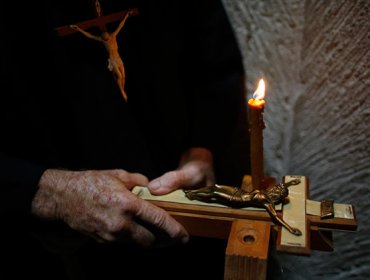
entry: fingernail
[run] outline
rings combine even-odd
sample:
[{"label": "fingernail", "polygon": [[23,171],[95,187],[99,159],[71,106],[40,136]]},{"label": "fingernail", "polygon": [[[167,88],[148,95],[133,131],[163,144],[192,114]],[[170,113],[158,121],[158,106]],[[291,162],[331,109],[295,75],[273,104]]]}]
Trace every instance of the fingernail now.
[{"label": "fingernail", "polygon": [[148,184],[148,188],[152,190],[157,190],[161,187],[161,183],[160,180],[156,180],[154,181],[153,181]]},{"label": "fingernail", "polygon": [[186,243],[189,241],[189,236],[186,236],[181,239],[181,243],[185,244]]},{"label": "fingernail", "polygon": [[150,190],[154,190],[154,191],[158,189],[159,189],[160,185],[156,183],[152,184],[149,184],[148,187]]}]

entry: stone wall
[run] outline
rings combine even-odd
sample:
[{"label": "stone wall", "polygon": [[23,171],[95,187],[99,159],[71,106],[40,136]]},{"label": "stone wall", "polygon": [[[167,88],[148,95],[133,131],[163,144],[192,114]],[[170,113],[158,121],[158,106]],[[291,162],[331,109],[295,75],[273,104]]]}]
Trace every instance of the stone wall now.
[{"label": "stone wall", "polygon": [[330,198],[340,203],[349,203],[355,206],[359,227],[356,233],[334,232],[334,252],[312,252],[312,257],[280,256],[285,266],[296,274],[294,279],[361,279],[370,278],[370,96],[370,76],[369,69],[370,53],[370,0],[321,0],[223,0],[235,31],[243,54],[247,81],[246,87],[249,94],[252,94],[260,77],[266,78],[267,86],[265,114],[266,128],[264,132],[265,173],[278,179],[287,174],[305,175],[309,177],[310,185],[310,198],[316,200]]}]

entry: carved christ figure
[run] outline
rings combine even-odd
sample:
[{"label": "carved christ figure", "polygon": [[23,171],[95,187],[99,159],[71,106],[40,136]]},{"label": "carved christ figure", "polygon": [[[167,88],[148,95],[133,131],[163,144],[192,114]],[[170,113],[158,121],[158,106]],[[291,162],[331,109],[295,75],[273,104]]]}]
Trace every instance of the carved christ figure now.
[{"label": "carved christ figure", "polygon": [[302,234],[300,230],[292,227],[279,217],[275,209],[275,204],[284,200],[289,195],[288,186],[297,184],[301,181],[298,179],[285,183],[281,183],[277,185],[270,187],[265,190],[254,190],[250,192],[247,192],[240,188],[236,187],[221,185],[216,185],[208,186],[193,190],[184,190],[186,197],[192,200],[197,200],[214,203],[219,203],[233,207],[248,207],[252,206],[265,208],[273,220],[285,228],[291,233],[295,235],[300,235]]},{"label": "carved christ figure", "polygon": [[128,100],[127,95],[125,91],[125,71],[123,62],[118,51],[117,36],[123,27],[128,17],[129,17],[133,11],[129,10],[119,24],[115,31],[111,33],[107,32],[106,31],[102,32],[100,36],[94,35],[82,29],[76,25],[70,25],[70,29],[71,28],[81,33],[88,38],[98,41],[103,43],[108,53],[108,68],[112,73],[126,102]]}]

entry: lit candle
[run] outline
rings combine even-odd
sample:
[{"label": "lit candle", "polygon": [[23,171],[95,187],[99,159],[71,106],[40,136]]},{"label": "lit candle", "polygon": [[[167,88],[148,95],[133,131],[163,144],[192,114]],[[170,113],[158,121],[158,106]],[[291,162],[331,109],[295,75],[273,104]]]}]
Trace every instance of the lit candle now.
[{"label": "lit candle", "polygon": [[264,182],[264,172],[263,139],[263,130],[265,126],[263,118],[263,114],[265,102],[264,100],[265,92],[265,83],[263,79],[260,79],[257,89],[254,93],[252,98],[248,101],[248,115],[249,121],[250,143],[251,170],[252,183],[253,189],[263,189],[264,187],[263,180]]}]

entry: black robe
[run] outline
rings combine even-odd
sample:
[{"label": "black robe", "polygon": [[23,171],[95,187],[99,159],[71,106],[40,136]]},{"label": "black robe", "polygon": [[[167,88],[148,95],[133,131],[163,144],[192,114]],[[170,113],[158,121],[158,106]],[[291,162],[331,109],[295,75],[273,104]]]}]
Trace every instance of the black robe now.
[{"label": "black robe", "polygon": [[[72,24],[93,18],[95,14],[90,1],[66,0],[50,1],[12,1],[2,4],[1,13],[1,102],[0,176],[1,190],[1,215],[7,222],[26,221],[39,178],[46,168],[62,168],[75,170],[120,168],[132,172],[139,172],[153,179],[168,171],[176,169],[181,154],[189,147],[206,147],[214,153],[217,182],[222,184],[239,185],[244,174],[249,174],[249,145],[242,59],[230,24],[220,1],[174,1],[170,0],[146,1],[100,1],[103,15],[133,7],[139,7],[140,15],[130,17],[117,37],[121,56],[125,66],[128,103],[124,101],[112,74],[107,67],[107,53],[102,43],[87,38],[79,33],[61,37],[56,33],[56,27]],[[107,23],[108,32],[114,31],[119,22]],[[100,31],[92,27],[89,31],[98,35]]]}]

